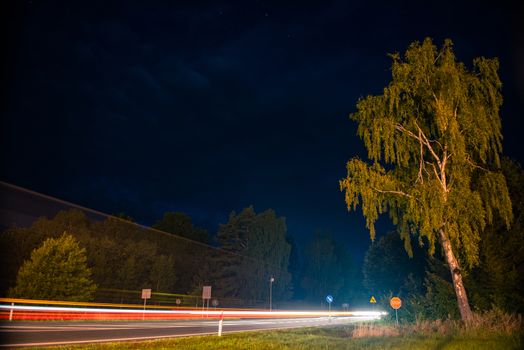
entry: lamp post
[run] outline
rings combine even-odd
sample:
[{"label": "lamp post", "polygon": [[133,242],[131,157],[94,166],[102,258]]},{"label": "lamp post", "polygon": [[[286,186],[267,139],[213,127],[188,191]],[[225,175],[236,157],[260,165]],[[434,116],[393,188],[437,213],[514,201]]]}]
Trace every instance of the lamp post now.
[{"label": "lamp post", "polygon": [[269,309],[271,313],[272,310],[272,285],[274,281],[274,277],[272,276],[269,281],[270,282],[270,286],[269,303]]}]

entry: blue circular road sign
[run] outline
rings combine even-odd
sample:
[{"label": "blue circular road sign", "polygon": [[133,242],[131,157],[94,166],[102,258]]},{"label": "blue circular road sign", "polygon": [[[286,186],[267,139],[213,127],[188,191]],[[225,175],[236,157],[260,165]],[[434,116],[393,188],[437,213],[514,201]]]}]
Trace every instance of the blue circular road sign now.
[{"label": "blue circular road sign", "polygon": [[326,301],[329,303],[331,303],[333,300],[333,296],[331,295],[327,295],[326,297]]}]

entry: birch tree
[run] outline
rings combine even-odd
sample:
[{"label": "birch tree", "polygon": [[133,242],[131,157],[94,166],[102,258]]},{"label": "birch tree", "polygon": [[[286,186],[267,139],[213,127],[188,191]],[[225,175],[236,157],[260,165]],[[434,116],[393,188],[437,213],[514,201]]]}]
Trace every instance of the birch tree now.
[{"label": "birch tree", "polygon": [[349,211],[361,206],[371,238],[375,238],[374,224],[381,213],[388,213],[403,240],[407,252],[411,255],[411,240],[415,237],[420,245],[427,245],[430,253],[434,253],[435,245],[439,244],[450,271],[462,320],[469,321],[472,315],[463,281],[463,271],[478,264],[480,233],[497,212],[508,228],[512,219],[512,209],[505,178],[500,170],[500,158],[502,151],[502,132],[499,110],[502,103],[501,84],[498,74],[498,59],[474,58],[471,70],[455,58],[451,41],[447,39],[439,50],[428,37],[423,43],[416,42],[411,44],[404,55],[392,54],[392,79],[381,95],[368,96],[357,101],[357,111],[349,117],[358,123],[358,135],[364,141],[369,161],[353,158],[347,164],[347,177],[340,181],[340,189],[345,192],[345,201]]}]

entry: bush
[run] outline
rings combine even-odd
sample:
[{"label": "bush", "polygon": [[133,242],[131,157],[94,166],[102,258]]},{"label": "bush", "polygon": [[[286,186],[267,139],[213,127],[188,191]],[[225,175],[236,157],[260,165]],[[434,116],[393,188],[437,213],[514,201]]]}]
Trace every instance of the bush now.
[{"label": "bush", "polygon": [[413,323],[405,323],[398,326],[393,322],[360,324],[355,327],[352,332],[352,337],[357,338],[370,337],[412,336],[435,337],[433,336],[448,337],[453,337],[457,336],[466,337],[472,337],[480,339],[496,336],[513,336],[522,333],[522,322],[521,318],[514,314],[508,314],[497,308],[481,314],[476,313],[471,321],[467,323],[457,320],[452,319],[440,320],[429,320],[419,319]]},{"label": "bush", "polygon": [[13,297],[50,300],[88,301],[93,299],[96,286],[91,279],[91,271],[87,265],[86,250],[81,248],[73,236],[65,233],[60,237],[48,239],[38,248],[32,251],[30,259],[24,262],[17,275],[16,286],[8,292]]}]

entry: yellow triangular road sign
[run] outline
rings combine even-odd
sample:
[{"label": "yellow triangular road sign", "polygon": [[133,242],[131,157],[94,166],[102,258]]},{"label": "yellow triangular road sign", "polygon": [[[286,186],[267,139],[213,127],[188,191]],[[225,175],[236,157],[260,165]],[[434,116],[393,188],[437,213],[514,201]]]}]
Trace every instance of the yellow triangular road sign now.
[{"label": "yellow triangular road sign", "polygon": [[369,302],[374,304],[375,302],[376,304],[376,298],[375,300],[374,296],[372,296]]}]

